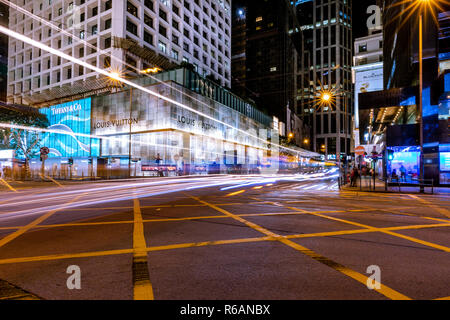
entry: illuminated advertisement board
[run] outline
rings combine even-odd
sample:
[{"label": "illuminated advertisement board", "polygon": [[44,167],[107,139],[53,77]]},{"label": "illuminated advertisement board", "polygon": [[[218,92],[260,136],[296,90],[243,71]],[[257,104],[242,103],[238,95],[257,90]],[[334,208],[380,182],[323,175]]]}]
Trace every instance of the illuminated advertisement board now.
[{"label": "illuminated advertisement board", "polygon": [[376,63],[378,64],[365,65],[352,68],[355,70],[355,120],[356,128],[359,128],[359,93],[363,93],[383,90],[383,63]]},{"label": "illuminated advertisement board", "polygon": [[93,139],[89,137],[80,135],[91,135],[91,98],[79,100],[44,108],[39,111],[47,116],[50,125],[48,129],[53,130],[57,130],[64,133],[46,133],[43,138],[40,144],[42,146],[48,147],[50,151],[49,157],[79,157],[98,156],[99,152],[99,143],[97,139]]},{"label": "illuminated advertisement board", "polygon": [[440,171],[445,171],[450,172],[450,152],[441,152],[440,155]]}]

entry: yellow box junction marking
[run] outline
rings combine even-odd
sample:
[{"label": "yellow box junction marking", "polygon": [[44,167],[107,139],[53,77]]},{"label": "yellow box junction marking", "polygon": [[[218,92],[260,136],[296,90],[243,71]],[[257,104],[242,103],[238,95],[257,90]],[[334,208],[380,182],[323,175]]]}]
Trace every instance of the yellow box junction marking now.
[{"label": "yellow box junction marking", "polygon": [[[210,204],[196,197],[192,196],[190,197],[232,218],[245,224],[253,229],[270,237],[312,258],[317,261],[330,267],[337,271],[350,277],[367,286],[368,277],[362,274],[350,269],[319,254],[290,240],[285,237],[275,234],[268,230],[260,226],[248,221],[229,212],[212,204]],[[393,300],[410,300],[410,298],[380,283],[376,283],[380,289],[374,289],[374,290],[387,297]]]},{"label": "yellow box junction marking", "polygon": [[84,194],[76,197],[70,201],[64,204],[60,207],[45,214],[34,220],[30,223],[20,228],[16,231],[12,233],[1,239],[0,240],[0,247],[1,247],[18,237],[26,232],[31,229],[35,227],[59,211],[63,210],[65,207],[76,201],[81,197],[84,195]]}]

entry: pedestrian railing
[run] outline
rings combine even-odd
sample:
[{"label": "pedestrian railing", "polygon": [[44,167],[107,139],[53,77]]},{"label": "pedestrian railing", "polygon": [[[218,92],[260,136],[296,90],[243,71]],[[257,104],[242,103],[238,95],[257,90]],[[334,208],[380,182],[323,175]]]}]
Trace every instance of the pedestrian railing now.
[{"label": "pedestrian railing", "polygon": [[401,192],[401,188],[407,188],[407,187],[411,188],[419,187],[421,192],[424,192],[425,188],[429,188],[431,189],[431,193],[434,194],[434,180],[432,179],[415,179],[408,181],[407,179],[406,181],[399,177],[400,178],[392,178],[392,177],[388,179],[387,184],[388,186],[397,187],[398,187],[398,191]]}]

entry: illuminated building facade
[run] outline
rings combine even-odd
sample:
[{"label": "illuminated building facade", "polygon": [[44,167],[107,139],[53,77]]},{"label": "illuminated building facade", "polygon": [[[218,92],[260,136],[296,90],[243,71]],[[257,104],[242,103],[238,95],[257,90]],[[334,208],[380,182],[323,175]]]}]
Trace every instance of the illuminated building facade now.
[{"label": "illuminated building facade", "polygon": [[[188,69],[183,68],[155,75],[159,81],[146,77],[136,78],[134,82],[178,103],[172,103],[136,89],[124,88],[116,93],[98,94],[85,99],[65,103],[40,109],[50,120],[50,129],[61,130],[66,134],[45,133],[40,145],[49,147],[51,152],[45,163],[46,171],[50,176],[65,178],[71,176],[90,176],[113,177],[165,175],[187,175],[221,173],[242,173],[259,172],[263,167],[278,168],[278,132],[272,130],[272,119],[226,89]],[[302,157],[312,158],[318,155],[299,149],[292,152],[298,163]],[[32,161],[32,170],[39,171],[41,162],[36,159]]]}]

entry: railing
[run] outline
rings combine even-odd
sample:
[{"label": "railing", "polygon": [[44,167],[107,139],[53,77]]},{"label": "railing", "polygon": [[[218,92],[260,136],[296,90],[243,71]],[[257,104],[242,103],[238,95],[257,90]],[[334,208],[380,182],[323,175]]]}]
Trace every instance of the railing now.
[{"label": "railing", "polygon": [[431,188],[431,193],[434,194],[434,180],[432,179],[415,179],[408,181],[406,180],[402,180],[402,178],[394,178],[390,177],[387,182],[387,185],[390,186],[398,187],[399,192],[401,192],[401,188],[404,187],[419,187],[421,191],[425,189],[426,188]]}]

